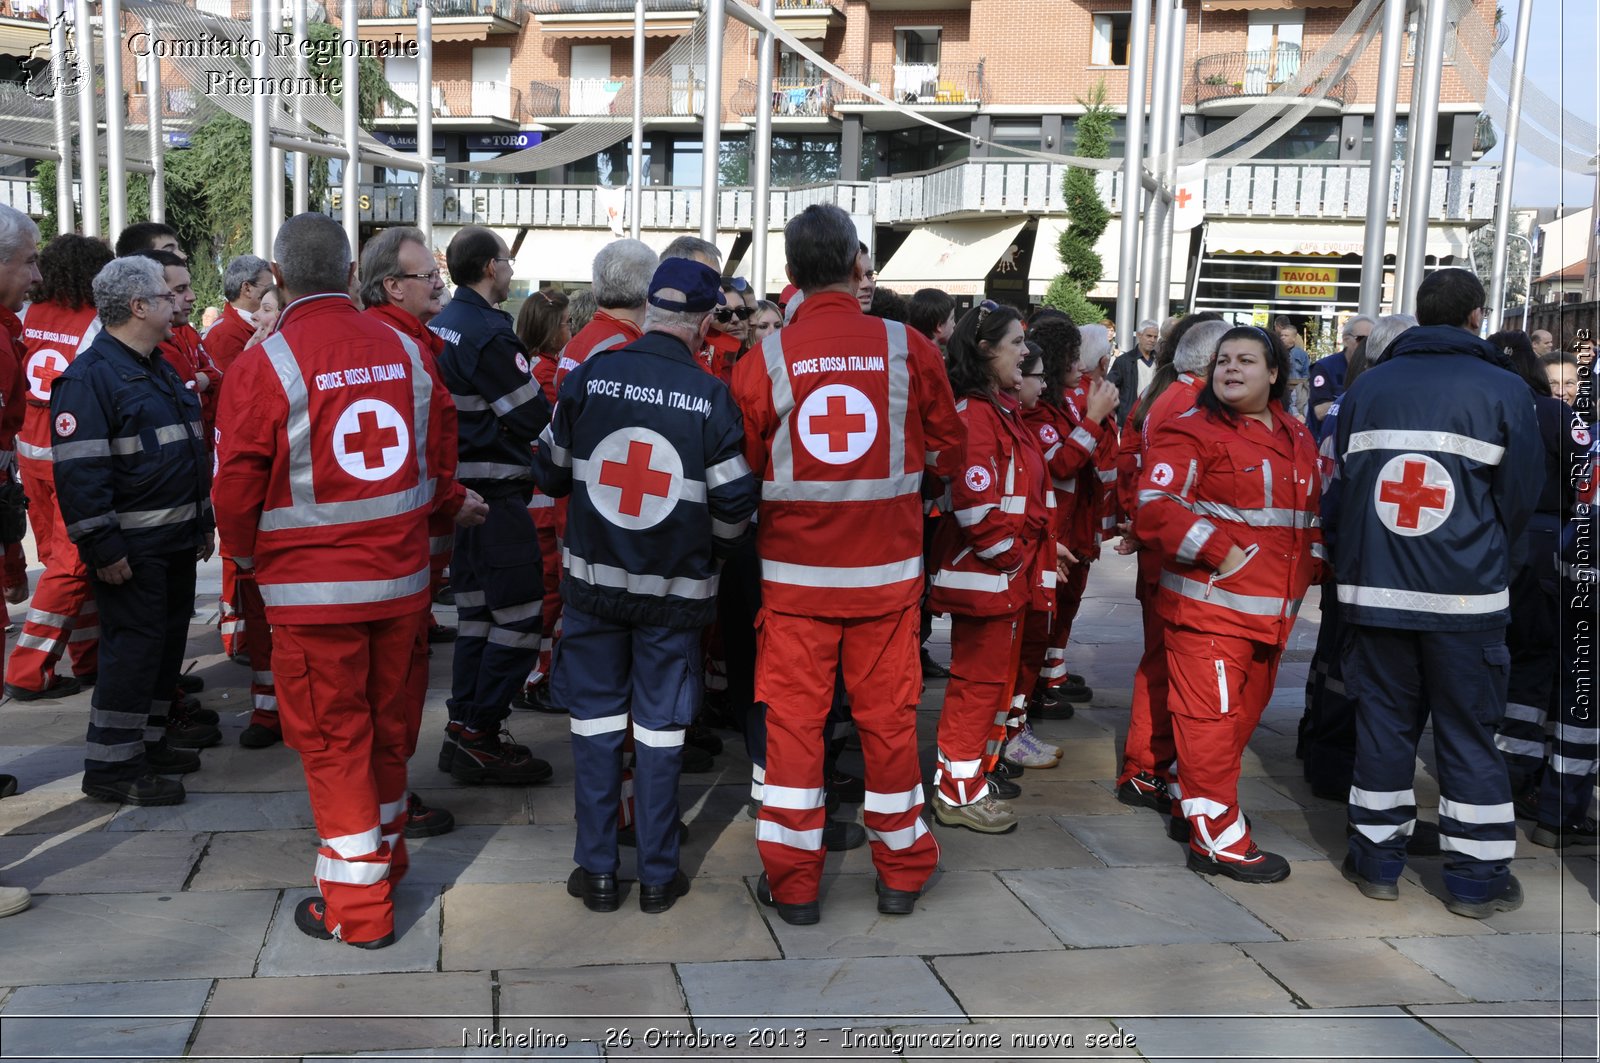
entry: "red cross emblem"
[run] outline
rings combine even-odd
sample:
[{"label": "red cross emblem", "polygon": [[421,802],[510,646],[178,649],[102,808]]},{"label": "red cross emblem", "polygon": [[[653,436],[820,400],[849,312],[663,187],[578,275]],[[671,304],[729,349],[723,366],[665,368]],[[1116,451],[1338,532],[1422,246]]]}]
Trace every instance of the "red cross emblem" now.
[{"label": "red cross emblem", "polygon": [[381,468],[384,463],[383,456],[386,450],[399,445],[399,433],[395,427],[380,427],[377,414],[369,410],[357,415],[358,430],[344,435],[344,446],[347,452],[360,454],[367,469]]},{"label": "red cross emblem", "polygon": [[826,415],[814,415],[809,419],[808,430],[814,435],[827,437],[827,444],[830,452],[840,452],[848,449],[850,436],[866,430],[866,417],[861,414],[848,414],[846,400],[842,395],[832,395],[826,399]]},{"label": "red cross emblem", "polygon": [[1427,534],[1443,524],[1454,505],[1454,486],[1447,471],[1435,460],[1422,454],[1405,454],[1390,460],[1380,472],[1376,490],[1379,516],[1390,530],[1405,536],[1415,536]]},{"label": "red cross emblem", "polygon": [[358,479],[369,481],[383,480],[393,475],[404,462],[410,440],[410,431],[396,408],[381,400],[368,398],[358,400],[345,409],[338,419],[333,431],[334,455],[343,470]]},{"label": "red cross emblem", "polygon": [[1193,196],[1187,188],[1180,187],[1173,198],[1180,209],[1185,208]]},{"label": "red cross emblem", "polygon": [[805,398],[797,412],[798,435],[806,451],[819,460],[832,465],[848,464],[862,457],[873,446],[878,430],[878,413],[866,395],[852,386],[841,384],[829,384],[817,389]]},{"label": "red cross emblem", "polygon": [[653,470],[650,465],[653,448],[650,443],[633,440],[629,442],[626,462],[602,460],[599,483],[618,490],[621,494],[618,504],[619,511],[631,517],[640,517],[645,496],[666,497],[670,495],[673,478],[670,473]]},{"label": "red cross emblem", "polygon": [[40,401],[49,400],[54,380],[61,376],[69,364],[67,359],[60,351],[45,349],[35,353],[29,361],[27,372],[32,396]]},{"label": "red cross emblem", "polygon": [[68,412],[64,412],[56,418],[54,423],[57,434],[62,437],[71,437],[75,432],[78,424],[74,415]]}]

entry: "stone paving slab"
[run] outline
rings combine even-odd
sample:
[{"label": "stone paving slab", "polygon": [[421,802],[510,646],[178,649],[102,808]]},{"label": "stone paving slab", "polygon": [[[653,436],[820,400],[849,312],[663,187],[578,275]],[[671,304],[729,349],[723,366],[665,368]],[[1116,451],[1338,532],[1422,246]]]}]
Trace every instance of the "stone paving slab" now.
[{"label": "stone paving slab", "polygon": [[[1273,1014],[1297,1010],[1287,991],[1234,945],[1211,942],[1172,945],[1138,945],[1121,948],[1009,954],[1000,964],[991,956],[943,956],[931,961],[942,982],[950,987],[969,1017],[1002,1019],[1008,1016],[1069,1016],[1164,1015],[1172,1013],[1179,992],[1183,1008],[1192,1013]],[[1174,972],[1197,972],[1197,976],[1176,982]]]},{"label": "stone paving slab", "polygon": [[0,838],[0,881],[46,894],[175,892],[181,890],[210,836],[202,833],[156,832],[145,834],[109,833],[100,829],[53,836],[24,835]]},{"label": "stone paving slab", "polygon": [[314,885],[313,873],[319,841],[314,827],[289,830],[268,830],[241,832],[219,832],[212,835],[188,888],[192,890],[303,889]]},{"label": "stone paving slab", "polygon": [[395,944],[376,950],[356,949],[335,941],[321,941],[304,934],[294,923],[294,909],[303,898],[319,895],[313,889],[286,891],[274,919],[255,971],[258,978],[313,975],[354,975],[401,972],[429,972],[437,970],[440,938],[441,902],[438,887],[412,882],[409,878],[394,891]]},{"label": "stone paving slab", "polygon": [[1587,935],[1537,934],[1492,934],[1466,938],[1393,938],[1393,947],[1473,1000],[1501,1001],[1510,999],[1592,1001],[1597,994],[1595,938]]},{"label": "stone paving slab", "polygon": [[585,1037],[604,1041],[607,1029],[629,1028],[640,1042],[648,1029],[686,1033],[693,1028],[684,994],[671,963],[640,963],[623,966],[553,968],[548,970],[518,969],[499,971],[498,1016],[501,1025],[524,1030],[531,1027],[577,1040]]},{"label": "stone paving slab", "polygon": [[[1007,835],[993,836],[962,829],[943,829],[935,833],[940,847],[939,867],[947,871],[992,870],[1038,868],[1096,867],[1104,866],[1093,854],[1052,819],[1026,814],[1020,802],[1013,801],[1020,817],[1019,828]],[[1097,789],[1091,784],[1077,785]]]},{"label": "stone paving slab", "polygon": [[322,1055],[429,1047],[460,1049],[464,1030],[493,1026],[491,981],[487,971],[438,974],[379,974],[260,979],[228,978],[218,981],[194,1039],[190,1055],[252,1058],[268,1055]]},{"label": "stone paving slab", "polygon": [[1079,948],[1116,945],[1176,944],[1186,942],[1246,941],[1277,940],[1270,928],[1213,888],[1203,879],[1189,870],[1158,868],[1108,868],[1104,869],[1060,869],[1000,872],[1000,878],[1068,947]]},{"label": "stone paving slab", "polygon": [[1397,1009],[1367,1009],[1345,1014],[1320,1013],[1278,1018],[1238,1017],[1216,1018],[1197,1014],[1181,1018],[1133,1018],[1117,1021],[1137,1038],[1140,1054],[1152,1063],[1170,1060],[1197,1063],[1254,1058],[1263,1059],[1331,1060],[1470,1059],[1422,1022]]},{"label": "stone paving slab", "polygon": [[[239,745],[233,727],[226,727],[223,744],[202,752],[203,770],[183,777],[185,789],[193,794],[220,793],[270,794],[276,792],[299,793],[305,790],[305,777],[300,756],[281,743],[264,749],[247,749]],[[247,712],[236,729],[241,732],[248,721]]]},{"label": "stone paving slab", "polygon": [[[575,839],[574,826],[503,825],[499,826],[465,826],[440,836],[407,842],[412,861],[407,881],[440,885],[455,884],[565,882],[574,866],[572,855]],[[624,863],[633,863],[624,853]]]},{"label": "stone paving slab", "polygon": [[248,976],[252,971],[277,899],[276,893],[264,891],[224,893],[118,894],[36,896],[27,916],[0,920],[0,957],[27,956],[26,964],[0,963],[0,985],[23,985],[121,981],[131,972],[152,972],[169,979]]},{"label": "stone paving slab", "polygon": [[86,829],[101,830],[107,826],[120,806],[84,797],[77,787],[22,791],[0,801],[0,835],[53,835]]},{"label": "stone paving slab", "polygon": [[0,1058],[64,1056],[160,1059],[181,1056],[193,1027],[204,1006],[212,984],[210,979],[28,986],[14,991],[0,1010]]},{"label": "stone paving slab", "polygon": [[1331,940],[1246,943],[1240,947],[1311,1008],[1336,1008],[1417,1003],[1455,1002],[1466,999],[1461,994],[1382,940],[1360,938]]},{"label": "stone paving slab", "polygon": [[1183,867],[1185,860],[1185,846],[1170,839],[1165,832],[1164,819],[1157,814],[1146,809],[1142,815],[1118,816],[1083,815],[1061,815],[1053,817],[1054,822],[1070,834],[1101,862],[1112,867]]},{"label": "stone paving slab", "polygon": [[[19,793],[58,792],[80,795],[85,751],[81,733],[74,740],[60,741],[60,732],[66,728],[54,718],[48,726],[56,732],[57,741],[50,744],[0,746],[0,773],[12,774],[18,778]],[[8,717],[3,724],[7,741],[16,741],[20,737],[9,730],[11,722]],[[78,730],[88,718],[86,703]]]},{"label": "stone paving slab", "polygon": [[276,830],[314,826],[307,795],[302,787],[300,791],[275,793],[193,793],[179,805],[150,807],[122,806],[106,829],[115,832],[157,830],[237,832],[259,830]]},{"label": "stone paving slab", "polygon": [[566,893],[565,884],[467,885],[453,887],[445,893],[443,967],[446,971],[630,963],[642,957],[668,957],[677,962],[775,958],[780,954],[746,885],[738,879],[696,878],[689,893],[668,913],[649,915],[639,912],[634,888],[624,890],[619,912],[593,914]]},{"label": "stone paving slab", "polygon": [[949,993],[922,960],[912,957],[876,957],[868,958],[789,959],[781,963],[741,962],[677,964],[678,975],[697,1026],[706,1031],[741,1033],[753,1025],[821,1029],[846,1026],[905,1026],[964,1017]]},{"label": "stone paving slab", "polygon": [[1600,1041],[1596,1041],[1600,1020],[1594,1001],[1560,1004],[1544,1001],[1519,1001],[1502,1003],[1476,1003],[1468,1005],[1419,1005],[1408,1009],[1436,1031],[1480,1058],[1593,1060],[1600,1057]]},{"label": "stone paving slab", "polygon": [[[1502,933],[1595,933],[1600,916],[1596,898],[1600,893],[1599,875],[1594,861],[1583,857],[1542,856],[1516,859],[1509,866],[1523,887],[1525,901],[1521,908],[1513,912],[1498,913],[1483,922],[1488,926]],[[1442,876],[1442,861],[1438,858],[1411,861],[1406,873],[1436,897],[1442,898],[1447,895]]]},{"label": "stone paving slab", "polygon": [[520,787],[455,786],[446,788],[426,789],[413,788],[426,806],[448,810],[452,814],[458,827],[478,825],[525,824],[532,822],[529,807],[528,795],[530,791]]}]

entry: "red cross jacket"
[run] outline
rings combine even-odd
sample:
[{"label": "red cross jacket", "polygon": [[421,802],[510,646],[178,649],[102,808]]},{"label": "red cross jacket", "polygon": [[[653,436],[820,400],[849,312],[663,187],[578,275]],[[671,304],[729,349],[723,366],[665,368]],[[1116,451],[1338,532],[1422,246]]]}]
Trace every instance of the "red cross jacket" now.
[{"label": "red cross jacket", "polygon": [[[628,319],[614,316],[602,308],[577,334],[573,335],[561,352],[554,377],[554,390],[558,392],[568,373],[596,353],[618,348],[643,336],[642,331]],[[550,402],[556,402],[553,395]]]},{"label": "red cross jacket", "polygon": [[24,384],[26,388],[26,409],[22,426],[16,438],[16,448],[19,460],[36,462],[32,474],[50,478],[51,417],[49,402],[54,381],[79,354],[88,347],[100,330],[99,318],[93,305],[73,308],[61,304],[45,302],[28,305],[20,315],[26,352],[24,367]]},{"label": "red cross jacket", "polygon": [[188,390],[196,392],[197,374],[203,372],[209,377],[209,384],[205,391],[196,393],[201,405],[205,439],[209,448],[214,444],[214,426],[222,375],[203,346],[198,332],[188,323],[174,328],[173,338],[158,347],[164,360],[173,368]]},{"label": "red cross jacket", "polygon": [[1080,388],[1065,394],[1061,410],[1072,427],[1066,438],[1087,449],[1090,438],[1094,440],[1092,462],[1085,463],[1078,472],[1074,489],[1074,502],[1069,529],[1064,538],[1069,549],[1083,562],[1099,557],[1099,543],[1116,523],[1115,500],[1117,469],[1118,435],[1113,417],[1108,417],[1097,425],[1084,419],[1085,392]]},{"label": "red cross jacket", "polygon": [[242,316],[242,312],[230,303],[224,305],[221,315],[205,333],[203,339],[207,352],[219,369],[226,372],[240,355],[256,330],[256,325]]},{"label": "red cross jacket", "polygon": [[[1150,443],[1134,530],[1141,543],[1164,558],[1157,600],[1157,611],[1173,626],[1285,646],[1303,595],[1318,570],[1320,482],[1317,450],[1305,426],[1273,402],[1271,430],[1253,418],[1241,417],[1233,423],[1199,406],[1164,422]],[[1216,571],[1234,545],[1246,552],[1245,562],[1223,575]]]},{"label": "red cross jacket", "polygon": [[[0,451],[13,452],[17,434],[24,420],[26,382],[23,372],[26,348],[22,338],[23,327],[19,318],[8,307],[0,306]],[[4,547],[3,576],[0,586],[10,587],[24,582],[26,561],[20,543],[7,543]],[[16,475],[8,472],[7,477]]]}]

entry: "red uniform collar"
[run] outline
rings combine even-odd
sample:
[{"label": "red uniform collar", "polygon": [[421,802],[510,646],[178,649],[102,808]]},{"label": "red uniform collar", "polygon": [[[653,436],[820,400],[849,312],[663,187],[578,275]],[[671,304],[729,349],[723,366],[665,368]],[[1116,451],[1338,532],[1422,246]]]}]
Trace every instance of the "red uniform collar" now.
[{"label": "red uniform collar", "polygon": [[393,304],[380,304],[366,308],[366,313],[379,318],[436,354],[442,353],[444,345],[443,339],[427,329],[418,317]]},{"label": "red uniform collar", "polygon": [[598,309],[592,322],[601,319],[611,323],[621,330],[631,339],[640,338],[643,334],[643,330],[630,319],[615,316],[604,309]]},{"label": "red uniform collar", "polygon": [[23,329],[22,321],[15,312],[4,306],[0,306],[0,329],[15,343],[22,343]]},{"label": "red uniform collar", "polygon": [[790,324],[823,310],[830,309],[835,311],[852,310],[858,315],[862,314],[859,301],[853,293],[838,291],[826,291],[805,296],[796,310]]},{"label": "red uniform collar", "polygon": [[293,301],[283,308],[273,329],[274,334],[283,330],[292,313],[296,324],[311,320],[330,313],[358,313],[348,294],[341,292],[332,292],[307,295]]}]

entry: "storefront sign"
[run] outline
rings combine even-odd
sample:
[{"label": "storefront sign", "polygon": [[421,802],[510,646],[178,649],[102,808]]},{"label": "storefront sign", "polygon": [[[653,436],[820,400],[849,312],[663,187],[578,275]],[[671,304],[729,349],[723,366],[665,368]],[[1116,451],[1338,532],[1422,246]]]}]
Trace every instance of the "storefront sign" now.
[{"label": "storefront sign", "polygon": [[1278,266],[1278,298],[1283,299],[1328,301],[1335,298],[1337,274],[1336,267]]},{"label": "storefront sign", "polygon": [[524,149],[540,144],[543,133],[523,131],[510,133],[470,134],[466,135],[466,147],[468,151],[490,151],[494,150],[507,151]]}]

